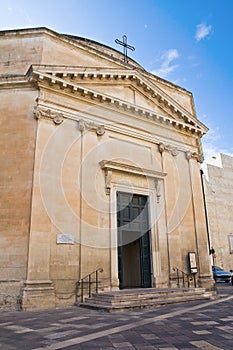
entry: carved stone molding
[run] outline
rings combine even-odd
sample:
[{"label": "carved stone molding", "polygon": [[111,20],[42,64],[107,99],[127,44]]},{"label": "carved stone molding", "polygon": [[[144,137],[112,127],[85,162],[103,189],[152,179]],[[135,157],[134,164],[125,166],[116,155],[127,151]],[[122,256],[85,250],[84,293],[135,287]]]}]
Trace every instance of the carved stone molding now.
[{"label": "carved stone molding", "polygon": [[36,107],[33,112],[34,118],[39,119],[46,119],[51,120],[55,123],[53,124],[59,125],[63,122],[64,118],[65,117],[61,114],[63,113],[59,113],[51,111],[51,109],[44,109],[38,108]]},{"label": "carved stone molding", "polygon": [[195,158],[196,158],[199,163],[203,163],[204,159],[203,155],[201,154],[196,154]]},{"label": "carved stone molding", "polygon": [[162,153],[165,151],[165,145],[162,143],[161,142],[158,146],[159,152]]},{"label": "carved stone molding", "polygon": [[[164,92],[159,89],[153,84],[146,79],[137,71],[128,71],[128,72],[116,70],[115,72],[100,71],[100,69],[96,70],[94,69],[82,71],[78,70],[69,73],[65,72],[55,72],[41,71],[39,67],[34,66],[30,78],[31,81],[43,81],[43,84],[53,85],[63,90],[65,89],[72,94],[76,93],[86,98],[94,99],[109,105],[128,110],[155,121],[170,124],[177,128],[203,136],[209,130],[190,113],[185,109],[179,105]],[[88,79],[92,81],[94,79],[104,79],[111,80],[122,79],[124,80],[129,79],[130,83],[134,82],[150,95],[153,99],[155,98],[166,105],[174,113],[178,113],[181,120],[178,120],[164,115],[160,115],[151,110],[137,106],[128,102],[92,89],[82,84],[83,79]]]},{"label": "carved stone molding", "polygon": [[104,135],[105,132],[104,127],[102,124],[101,126],[97,127],[96,133],[99,137],[100,136]]},{"label": "carved stone molding", "polygon": [[60,125],[63,121],[64,120],[62,114],[58,114],[60,115],[56,115],[53,119],[53,121],[56,125]]},{"label": "carved stone molding", "polygon": [[186,151],[186,159],[189,160],[190,160],[192,156],[192,152],[190,151]]},{"label": "carved stone molding", "polygon": [[172,155],[173,156],[177,156],[178,154],[179,153],[177,148],[176,147],[172,147],[170,150],[170,151]]},{"label": "carved stone molding", "polygon": [[168,144],[166,146],[164,143],[160,143],[158,146],[159,152],[162,153],[165,151],[169,152],[172,156],[177,156],[179,152],[177,148]]},{"label": "carved stone molding", "polygon": [[138,167],[123,163],[116,162],[104,160],[99,163],[101,167],[105,172],[105,186],[106,194],[109,195],[110,193],[112,177],[112,173],[113,171],[117,171],[124,172],[130,174],[152,178],[155,180],[155,186],[157,190],[157,200],[159,201],[160,196],[160,192],[158,195],[158,189],[160,181],[167,175],[166,173],[157,171],[150,169],[146,169]]},{"label": "carved stone molding", "polygon": [[106,194],[109,195],[110,195],[111,184],[112,178],[112,171],[110,170],[105,170],[105,186]]},{"label": "carved stone molding", "polygon": [[[55,125],[60,125],[64,120],[64,119],[68,117],[66,116],[60,112],[56,112],[49,109],[37,107],[35,107],[33,113],[35,119],[45,119],[53,121]],[[105,129],[104,125],[89,121],[84,121],[86,120],[82,119],[77,120],[77,116],[74,115],[72,119],[72,116],[69,116],[69,119],[73,120],[78,121],[78,129],[82,132],[85,130],[91,131],[95,131],[97,135],[97,136],[101,136],[105,134]]]},{"label": "carved stone molding", "polygon": [[161,179],[155,179],[155,185],[156,191],[157,203],[159,204],[161,196],[161,183],[162,183]]},{"label": "carved stone molding", "polygon": [[78,121],[78,127],[81,132],[83,132],[85,129],[85,123],[82,119]]},{"label": "carved stone molding", "polygon": [[[158,149],[160,153],[163,153],[165,151],[169,152],[172,156],[177,156],[179,152],[179,150],[175,147],[168,144],[165,144],[161,142],[161,143],[158,144]],[[186,159],[189,161],[191,159],[196,159],[199,163],[203,163],[204,159],[203,155],[193,151],[188,150],[188,151],[185,152]]]},{"label": "carved stone molding", "polygon": [[91,131],[95,131],[98,137],[104,135],[105,132],[104,125],[100,125],[96,123],[87,121],[85,121],[82,119],[80,120],[79,121],[79,130],[82,131],[87,130]]},{"label": "carved stone molding", "polygon": [[190,159],[194,159],[196,160],[200,163],[203,163],[204,159],[203,155],[196,152],[186,151],[186,157],[189,162]]}]

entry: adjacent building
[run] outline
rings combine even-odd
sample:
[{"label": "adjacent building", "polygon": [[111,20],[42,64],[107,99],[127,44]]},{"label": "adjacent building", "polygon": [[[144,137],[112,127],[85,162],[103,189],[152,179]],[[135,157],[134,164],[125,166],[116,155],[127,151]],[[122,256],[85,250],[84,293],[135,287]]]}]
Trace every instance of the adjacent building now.
[{"label": "adjacent building", "polygon": [[23,310],[41,309],[74,304],[76,281],[90,273],[102,268],[102,289],[107,290],[144,287],[168,288],[176,285],[176,269],[190,273],[189,252],[195,266],[197,285],[212,290],[213,282],[209,258],[209,249],[200,168],[203,159],[201,139],[208,130],[196,116],[192,93],[174,84],[148,72],[136,62],[112,48],[91,40],[70,35],[58,33],[46,28],[0,31],[0,75],[1,166],[0,303],[2,308],[16,308],[19,302]]},{"label": "adjacent building", "polygon": [[225,270],[233,270],[233,194],[233,157],[220,153],[207,159],[204,173],[205,173],[204,179],[206,204],[208,216],[208,221],[210,240],[210,244],[214,251],[212,255],[213,260],[213,264],[222,268]]}]

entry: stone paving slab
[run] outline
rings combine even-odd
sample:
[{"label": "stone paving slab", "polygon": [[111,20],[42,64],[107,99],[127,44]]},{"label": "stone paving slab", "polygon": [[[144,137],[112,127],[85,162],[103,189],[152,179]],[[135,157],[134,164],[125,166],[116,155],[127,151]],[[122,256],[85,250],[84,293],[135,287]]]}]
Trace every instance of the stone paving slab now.
[{"label": "stone paving slab", "polygon": [[59,349],[72,350],[86,349],[93,350],[111,350],[115,349],[122,350],[130,349],[143,350],[174,350],[178,349],[183,350],[199,349],[210,350],[233,350],[233,286],[224,285],[218,287],[218,294],[222,297],[211,301],[199,301],[170,305],[148,309],[132,311],[127,311],[111,314],[100,311],[76,307],[44,311],[24,312],[0,312],[0,350],[55,350]]}]

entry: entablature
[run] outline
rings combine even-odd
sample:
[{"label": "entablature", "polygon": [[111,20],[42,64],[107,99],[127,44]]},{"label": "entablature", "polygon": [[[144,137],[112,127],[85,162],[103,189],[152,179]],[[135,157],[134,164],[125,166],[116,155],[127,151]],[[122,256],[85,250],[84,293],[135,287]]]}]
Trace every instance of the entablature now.
[{"label": "entablature", "polygon": [[[61,124],[66,120],[72,120],[78,122],[78,128],[81,132],[85,132],[92,131],[96,132],[97,136],[103,136],[105,132],[121,134],[128,137],[136,139],[140,141],[147,142],[157,145],[160,153],[166,152],[170,153],[173,157],[177,156],[180,152],[185,153],[187,161],[191,159],[191,158],[195,159],[199,162],[203,162],[203,156],[196,147],[186,145],[182,145],[174,140],[172,141],[168,139],[167,140],[162,137],[157,136],[149,134],[144,131],[140,130],[136,130],[122,125],[115,126],[110,123],[103,123],[103,120],[90,118],[79,113],[68,113],[61,110],[48,105],[44,102],[40,100],[35,108],[33,113],[35,118],[39,120],[45,120],[53,122],[57,127]],[[101,163],[106,167],[112,167],[117,165],[115,164],[111,163]],[[153,175],[157,176],[159,174],[156,172],[154,173],[150,173],[150,176]],[[124,165],[121,170],[128,168]]]},{"label": "entablature", "polygon": [[171,97],[162,90],[155,84],[149,80],[137,69],[125,69],[90,67],[62,67],[40,66],[32,66],[29,72],[34,72],[35,74],[39,72],[52,76],[51,84],[55,84],[55,79],[61,79],[67,81],[71,84],[72,83],[93,81],[98,80],[105,81],[123,82],[127,81],[135,83],[145,93],[151,97],[156,99],[170,109],[172,113],[176,113],[179,118],[183,119],[184,122],[193,126],[198,129],[203,129],[205,134],[209,129],[194,116]]},{"label": "entablature", "polygon": [[[62,77],[56,74],[48,73],[43,72],[34,70],[30,75],[30,80],[35,83],[36,81],[40,84],[44,84],[50,86],[57,85],[61,90],[65,90],[72,94],[77,93],[83,97],[98,101],[98,102],[108,104],[108,106],[116,108],[121,108],[127,111],[135,113],[147,119],[160,122],[165,123],[172,126],[184,131],[190,132],[199,135],[200,138],[207,132],[207,128],[200,125],[198,121],[194,124],[189,118],[187,122],[178,120],[161,114],[155,113],[153,110],[146,108],[130,103],[126,101],[95,90],[77,83],[70,77],[70,79],[66,79],[67,75],[66,73],[62,73]],[[129,79],[138,80],[135,74],[127,75],[117,75],[119,79]],[[142,81],[138,84],[144,84]],[[92,73],[89,70],[89,74],[94,74]],[[84,74],[88,76],[88,72]],[[149,87],[146,88],[150,91]],[[113,79],[110,76],[109,79]],[[158,95],[154,95],[155,98]]]}]

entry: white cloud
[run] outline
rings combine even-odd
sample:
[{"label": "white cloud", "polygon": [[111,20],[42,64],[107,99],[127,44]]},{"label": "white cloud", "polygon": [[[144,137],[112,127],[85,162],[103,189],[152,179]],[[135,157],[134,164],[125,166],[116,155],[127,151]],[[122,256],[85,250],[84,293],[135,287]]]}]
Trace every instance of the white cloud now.
[{"label": "white cloud", "polygon": [[195,37],[197,41],[199,41],[207,37],[212,31],[212,26],[210,25],[206,25],[205,23],[201,23],[196,26],[196,32]]},{"label": "white cloud", "polygon": [[185,77],[181,77],[183,78],[178,78],[174,80],[171,80],[172,83],[176,85],[182,86],[187,82],[187,78]]},{"label": "white cloud", "polygon": [[172,62],[180,56],[178,50],[176,49],[169,49],[162,54],[160,58],[160,61],[162,61],[160,68],[157,69],[152,71],[151,73],[156,75],[161,76],[164,78],[168,76],[168,75],[179,67],[179,65],[177,64],[171,64]]}]

